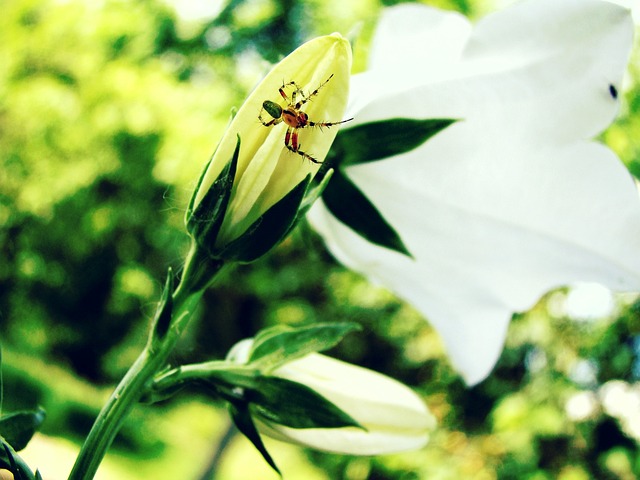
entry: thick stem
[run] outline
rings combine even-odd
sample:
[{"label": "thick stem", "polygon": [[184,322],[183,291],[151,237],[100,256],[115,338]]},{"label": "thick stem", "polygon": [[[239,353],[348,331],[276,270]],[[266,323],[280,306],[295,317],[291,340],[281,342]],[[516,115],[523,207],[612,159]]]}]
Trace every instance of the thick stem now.
[{"label": "thick stem", "polygon": [[92,480],[100,464],[113,441],[126,417],[145,392],[154,375],[164,367],[176,343],[187,326],[194,310],[205,289],[222,266],[221,262],[217,263],[208,258],[203,257],[201,252],[194,244],[186,260],[181,282],[173,294],[173,308],[171,324],[165,335],[159,338],[152,332],[148,343],[103,407],[86,439],[68,479],[73,480]]}]

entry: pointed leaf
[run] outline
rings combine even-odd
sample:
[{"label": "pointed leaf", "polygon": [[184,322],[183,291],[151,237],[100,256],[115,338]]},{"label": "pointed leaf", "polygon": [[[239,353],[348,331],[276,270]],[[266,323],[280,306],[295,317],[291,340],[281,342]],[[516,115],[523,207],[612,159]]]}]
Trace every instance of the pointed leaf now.
[{"label": "pointed leaf", "polygon": [[258,382],[258,391],[247,391],[245,396],[257,413],[267,421],[293,428],[324,428],[363,427],[348,414],[311,388],[299,383],[279,377],[259,377]]},{"label": "pointed leaf", "polygon": [[36,411],[17,412],[0,417],[0,434],[16,451],[23,450],[26,446],[45,419],[45,414],[44,410],[40,409]]},{"label": "pointed leaf", "polygon": [[0,415],[2,412],[4,396],[4,386],[3,382],[2,363],[2,349],[0,345]]},{"label": "pointed leaf", "polygon": [[456,119],[425,119],[394,118],[385,120],[362,124],[352,128],[340,130],[334,142],[327,158],[331,165],[340,166],[354,165],[383,159],[404,153],[416,148],[438,133],[457,121]]},{"label": "pointed leaf", "polygon": [[322,195],[323,200],[326,206],[336,218],[366,239],[375,244],[393,250],[411,257],[412,256],[395,229],[391,226],[377,209],[347,176],[343,174],[340,170],[336,170]]},{"label": "pointed leaf", "polygon": [[310,353],[323,351],[337,345],[348,333],[361,328],[358,324],[347,322],[337,322],[333,323],[318,323],[295,328],[280,326],[273,327],[262,331],[255,338],[249,357],[249,362],[252,366],[260,368],[264,372],[268,372],[285,363],[304,356]]},{"label": "pointed leaf", "polygon": [[193,197],[187,213],[187,230],[198,242],[200,246],[211,253],[221,226],[225,216],[232,190],[236,172],[240,149],[241,139],[237,136],[236,146],[232,157],[205,194],[201,201],[194,209],[193,202],[197,192]]},{"label": "pointed leaf", "polygon": [[255,426],[247,405],[243,403],[237,402],[234,404],[229,404],[229,411],[232,419],[239,431],[247,437],[261,454],[267,463],[282,477],[282,475],[263,443],[259,433]]},{"label": "pointed leaf", "polygon": [[153,338],[159,340],[163,339],[167,332],[171,323],[173,304],[174,276],[171,268],[168,269],[167,277],[160,301],[158,305],[153,330]]},{"label": "pointed leaf", "polygon": [[8,469],[14,474],[15,480],[34,480],[34,476],[29,467],[8,443],[0,435],[0,444],[2,447],[0,450],[0,468]]},{"label": "pointed leaf", "polygon": [[290,230],[297,220],[297,214],[311,179],[308,175],[293,189],[259,218],[239,237],[231,242],[219,253],[220,257],[241,262],[251,262],[265,254],[279,243]]},{"label": "pointed leaf", "polygon": [[333,174],[334,169],[330,169],[320,176],[322,177],[320,181],[316,183],[316,179],[321,175],[314,176],[314,185],[308,190],[302,203],[299,210],[298,217],[302,217],[310,209],[313,204],[322,194],[329,182]]}]

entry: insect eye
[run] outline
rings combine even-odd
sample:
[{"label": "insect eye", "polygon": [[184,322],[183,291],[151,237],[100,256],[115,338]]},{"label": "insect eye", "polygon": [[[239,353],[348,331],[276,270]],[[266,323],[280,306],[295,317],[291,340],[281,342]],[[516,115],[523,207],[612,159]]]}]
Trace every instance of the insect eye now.
[{"label": "insect eye", "polygon": [[300,112],[299,115],[300,118],[306,122],[307,120],[308,122],[308,115],[304,112]]}]

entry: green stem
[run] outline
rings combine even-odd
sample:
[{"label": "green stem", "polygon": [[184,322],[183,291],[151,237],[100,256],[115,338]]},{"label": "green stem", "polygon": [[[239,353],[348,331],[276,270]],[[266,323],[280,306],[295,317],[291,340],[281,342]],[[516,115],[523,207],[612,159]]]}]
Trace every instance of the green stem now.
[{"label": "green stem", "polygon": [[187,326],[194,310],[205,289],[222,266],[221,262],[216,263],[206,256],[193,244],[186,261],[181,282],[173,294],[173,309],[170,327],[160,339],[153,330],[145,348],[126,374],[103,407],[83,445],[68,479],[73,480],[92,480],[100,464],[118,432],[124,420],[145,392],[154,375],[164,367],[176,343]]}]

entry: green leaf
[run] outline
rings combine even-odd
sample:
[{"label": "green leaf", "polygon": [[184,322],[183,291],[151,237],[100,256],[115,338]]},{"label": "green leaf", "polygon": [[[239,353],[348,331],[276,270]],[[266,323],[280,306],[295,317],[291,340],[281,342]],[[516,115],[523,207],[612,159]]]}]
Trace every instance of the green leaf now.
[{"label": "green leaf", "polygon": [[34,475],[28,466],[5,439],[0,436],[0,444],[2,448],[0,450],[0,468],[9,469],[14,475],[15,480],[35,480]]},{"label": "green leaf", "polygon": [[255,412],[267,421],[293,428],[334,428],[355,427],[364,428],[348,414],[311,388],[305,385],[279,377],[259,377],[258,382],[258,390],[245,392],[245,397],[250,403]]},{"label": "green leaf", "polygon": [[2,412],[4,396],[4,386],[3,380],[2,359],[2,349],[0,344],[0,415]]},{"label": "green leaf", "polygon": [[336,170],[322,195],[325,205],[336,218],[360,235],[372,243],[393,250],[411,257],[413,257],[397,232],[386,220],[373,204],[357,187],[348,177],[339,170]]},{"label": "green leaf", "polygon": [[160,301],[158,305],[153,325],[153,339],[162,340],[166,334],[171,323],[173,304],[174,276],[171,268],[168,269],[167,277]]},{"label": "green leaf", "polygon": [[386,120],[362,124],[352,128],[341,129],[337,135],[329,153],[327,160],[330,165],[341,167],[379,160],[404,153],[416,148],[438,133],[457,121],[456,119],[424,119],[395,118]]},{"label": "green leaf", "polygon": [[[322,194],[329,182],[332,176],[334,171],[333,169],[330,169],[321,176],[321,180],[314,185],[308,190],[304,199],[300,207],[298,215],[299,218],[305,215],[308,210],[310,209],[313,204]],[[314,182],[315,181],[318,176],[314,178]]]},{"label": "green leaf", "polygon": [[257,379],[260,373],[258,370],[241,365],[227,363],[226,366],[223,364],[216,368],[207,369],[207,363],[202,364],[196,364],[198,371],[195,375],[191,374],[189,380],[205,380],[223,391],[226,389],[220,387],[227,387],[227,389],[234,389],[238,387],[245,389],[254,389],[258,387]]},{"label": "green leaf", "polygon": [[193,209],[196,198],[199,190],[205,177],[209,167],[213,158],[213,154],[205,165],[202,171],[194,188],[193,193],[188,204],[185,217],[185,223],[189,224],[188,223],[193,213]]},{"label": "green leaf", "polygon": [[265,460],[273,469],[277,473],[281,476],[283,476],[268,452],[253,421],[247,404],[241,402],[237,402],[229,405],[229,411],[232,419],[239,431],[247,437],[261,454]]},{"label": "green leaf", "polygon": [[31,411],[17,412],[0,417],[0,434],[17,452],[26,447],[34,434],[42,424],[45,418],[45,414],[44,410],[40,409],[36,411]]},{"label": "green leaf", "polygon": [[221,258],[243,262],[250,262],[256,260],[277,245],[291,229],[297,220],[297,214],[310,182],[312,176],[308,175],[286,195],[253,223],[241,236],[232,241],[216,254]]},{"label": "green leaf", "polygon": [[[216,252],[212,250],[227,210],[235,177],[241,142],[240,136],[238,134],[236,147],[233,156],[210,187],[196,208],[192,209],[196,194],[192,198],[187,213],[187,230],[197,241],[200,246],[214,256]],[[198,192],[202,181],[202,176],[198,185]]]},{"label": "green leaf", "polygon": [[332,323],[318,323],[295,328],[284,326],[278,326],[263,330],[255,338],[249,357],[249,364],[260,369],[264,373],[271,371],[283,364],[313,352],[323,351],[336,345],[350,332],[360,329],[360,325],[350,322],[336,322]]}]

